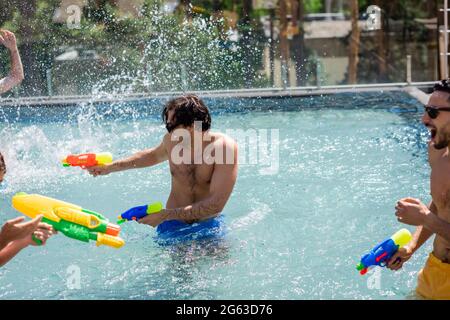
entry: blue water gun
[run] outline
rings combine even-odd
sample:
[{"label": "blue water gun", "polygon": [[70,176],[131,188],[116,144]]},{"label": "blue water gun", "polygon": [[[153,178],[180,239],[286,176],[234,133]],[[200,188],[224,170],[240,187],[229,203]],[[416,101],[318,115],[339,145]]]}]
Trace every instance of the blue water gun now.
[{"label": "blue water gun", "polygon": [[385,267],[387,263],[397,251],[408,243],[409,243],[412,237],[411,233],[406,229],[402,229],[397,231],[393,236],[385,240],[379,244],[374,248],[367,254],[362,257],[360,262],[356,267],[360,274],[365,275],[370,267],[375,266]]},{"label": "blue water gun", "polygon": [[160,212],[163,208],[163,206],[161,202],[155,202],[155,203],[147,205],[140,206],[134,207],[130,209],[118,216],[118,220],[117,223],[120,224],[126,221],[137,220],[141,219],[147,215],[156,213]]}]

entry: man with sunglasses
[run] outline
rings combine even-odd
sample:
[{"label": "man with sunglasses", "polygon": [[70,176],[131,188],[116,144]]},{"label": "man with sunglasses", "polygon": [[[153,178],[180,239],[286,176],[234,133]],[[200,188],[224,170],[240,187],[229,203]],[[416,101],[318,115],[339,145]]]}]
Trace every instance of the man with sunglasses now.
[{"label": "man with sunglasses", "polygon": [[169,167],[172,177],[172,188],[165,209],[156,214],[148,215],[137,222],[156,227],[159,235],[163,238],[192,239],[210,237],[208,230],[215,230],[220,231],[220,221],[218,217],[225,206],[233,190],[237,177],[238,166],[237,159],[237,143],[229,137],[221,133],[210,131],[211,123],[211,117],[208,109],[202,100],[194,95],[186,95],[170,100],[163,109],[162,117],[168,132],[164,136],[160,145],[137,153],[128,158],[115,161],[112,164],[88,168],[90,174],[94,176],[105,175],[114,172],[137,168],[142,168],[156,165],[165,161],[169,161]]},{"label": "man with sunglasses", "polygon": [[450,148],[450,80],[444,80],[435,85],[422,119],[423,124],[430,130],[431,138],[428,144],[428,158],[431,168],[430,185],[432,200],[428,207],[416,198],[405,198],[398,201],[395,208],[398,221],[410,225],[418,226],[411,241],[394,255],[387,265],[391,270],[398,270],[431,236],[435,235],[432,252],[429,256],[424,268],[419,272],[416,292],[421,296],[428,299],[450,299]]}]

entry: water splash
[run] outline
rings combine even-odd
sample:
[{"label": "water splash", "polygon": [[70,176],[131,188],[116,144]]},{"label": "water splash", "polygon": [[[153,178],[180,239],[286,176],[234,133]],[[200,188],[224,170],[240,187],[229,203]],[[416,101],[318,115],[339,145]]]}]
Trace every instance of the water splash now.
[{"label": "water splash", "polygon": [[[118,94],[129,94],[135,92],[164,92],[239,88],[243,87],[246,73],[252,73],[251,66],[245,65],[243,61],[243,47],[237,42],[230,41],[224,19],[217,19],[212,17],[195,16],[188,19],[184,16],[165,14],[161,8],[154,6],[142,21],[134,21],[133,24],[142,23],[145,30],[151,36],[141,40],[140,56],[137,62],[141,68],[121,69],[119,73],[106,78],[98,82],[92,89],[92,94],[97,97],[101,96],[108,97]],[[111,61],[111,68],[115,68],[115,64],[126,63],[129,58],[124,51],[121,59]],[[262,54],[257,48],[253,48],[255,56]]]}]

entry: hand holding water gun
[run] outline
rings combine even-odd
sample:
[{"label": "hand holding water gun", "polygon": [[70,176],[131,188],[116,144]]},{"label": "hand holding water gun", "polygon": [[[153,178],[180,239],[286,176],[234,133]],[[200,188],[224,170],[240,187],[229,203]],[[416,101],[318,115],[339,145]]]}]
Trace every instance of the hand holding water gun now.
[{"label": "hand holding water gun", "polygon": [[147,205],[134,207],[130,209],[118,216],[118,220],[117,223],[120,224],[126,221],[132,221],[132,220],[136,221],[141,219],[150,214],[152,214],[159,213],[163,208],[163,206],[161,202],[155,202],[155,203]]},{"label": "hand holding water gun", "polygon": [[18,240],[27,242],[27,245],[35,243],[31,240],[37,237],[43,244],[52,235],[57,232],[49,225],[45,223],[41,222],[43,215],[38,215],[33,219],[29,221],[25,222],[23,216],[7,221],[1,228],[0,233],[0,251],[4,247],[10,243]]},{"label": "hand holding water gun", "polygon": [[[92,240],[96,241],[97,246],[104,245],[119,248],[123,246],[125,242],[119,237],[120,227],[110,223],[102,214],[87,210],[73,204],[35,194],[17,193],[12,200],[12,207],[31,218],[35,218],[36,216],[43,215],[42,222],[49,224],[56,230],[61,232],[68,237],[85,242]],[[38,238],[34,239],[37,244],[41,244]]]},{"label": "hand holding water gun", "polygon": [[90,153],[74,155],[68,155],[65,159],[61,160],[64,167],[68,167],[72,166],[73,167],[77,166],[83,169],[96,166],[109,164],[113,162],[113,157],[111,153],[107,152],[100,153]]},{"label": "hand holding water gun", "polygon": [[408,243],[409,243],[412,237],[410,232],[406,229],[402,229],[397,231],[393,236],[385,240],[373,248],[369,253],[362,256],[360,263],[357,265],[357,269],[360,273],[362,275],[366,274],[369,268],[376,266],[385,267],[387,263],[394,255],[399,249],[404,247]]}]

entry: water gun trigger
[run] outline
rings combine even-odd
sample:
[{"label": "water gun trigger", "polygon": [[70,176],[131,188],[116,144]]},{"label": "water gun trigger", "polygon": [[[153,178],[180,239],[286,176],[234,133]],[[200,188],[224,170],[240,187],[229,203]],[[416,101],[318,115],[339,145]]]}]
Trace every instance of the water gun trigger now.
[{"label": "water gun trigger", "polygon": [[[388,263],[388,260],[385,261],[380,263],[380,267],[386,267]],[[401,258],[399,257],[397,257],[393,263],[394,264],[401,261]]]},{"label": "water gun trigger", "polygon": [[32,239],[35,243],[37,246],[42,246],[43,244],[44,243],[33,234],[32,235]]}]

